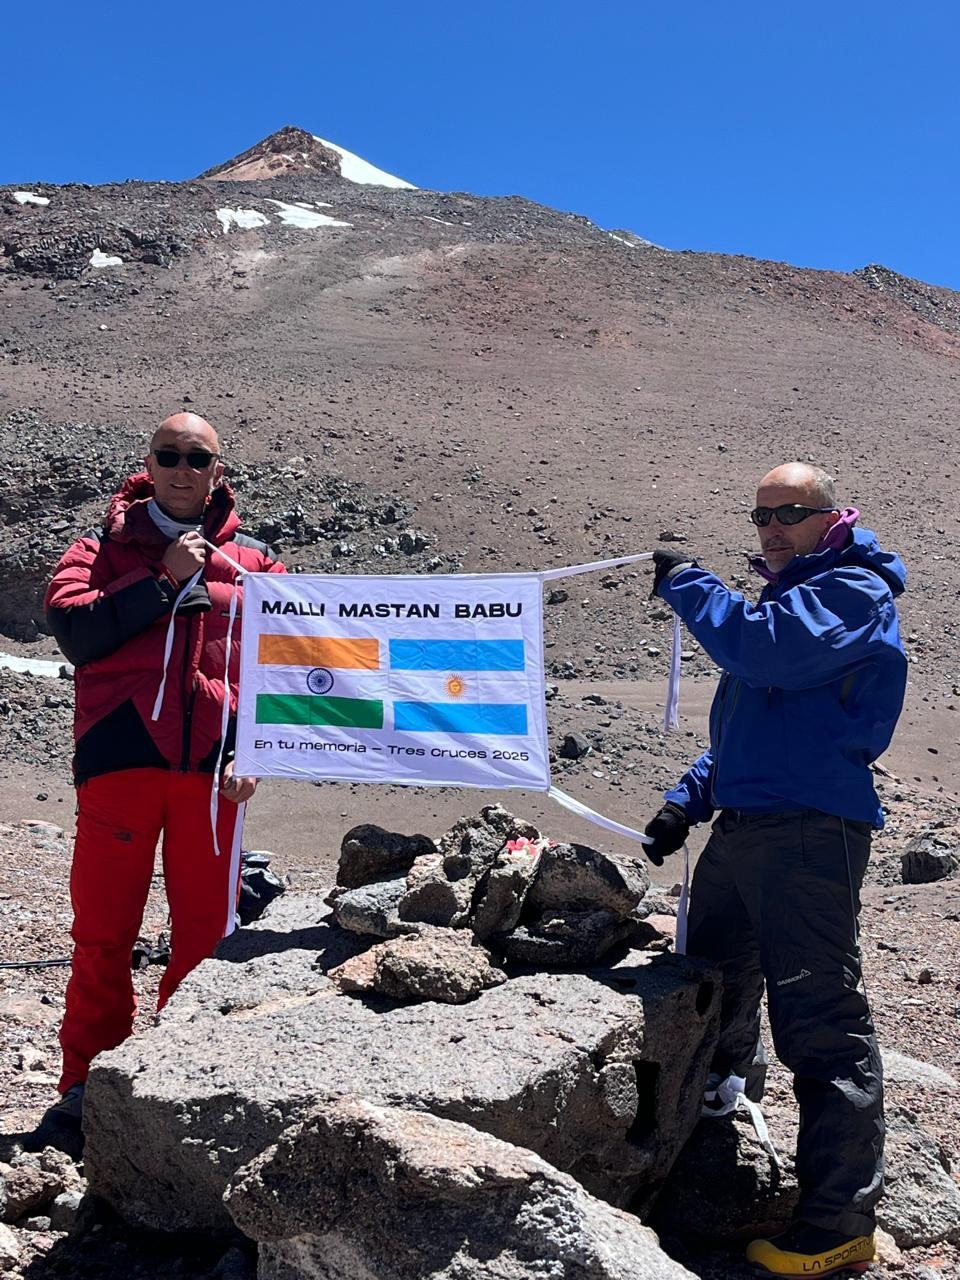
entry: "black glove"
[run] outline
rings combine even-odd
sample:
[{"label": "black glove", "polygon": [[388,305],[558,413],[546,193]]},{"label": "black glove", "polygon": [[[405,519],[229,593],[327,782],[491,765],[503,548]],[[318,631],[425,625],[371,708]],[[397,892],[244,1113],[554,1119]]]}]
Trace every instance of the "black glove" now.
[{"label": "black glove", "polygon": [[210,612],[212,605],[207,586],[202,578],[186,593],[177,610],[178,615],[187,616],[198,613]]},{"label": "black glove", "polygon": [[697,562],[692,556],[674,551],[656,550],[653,554],[653,560],[655,572],[651,592],[651,598],[656,597],[663,581],[672,571],[682,567],[696,566]]},{"label": "black glove", "polygon": [[684,811],[678,805],[667,802],[645,828],[645,834],[653,838],[654,843],[643,845],[644,854],[653,865],[662,866],[665,856],[676,852],[685,843],[690,829],[690,824]]}]

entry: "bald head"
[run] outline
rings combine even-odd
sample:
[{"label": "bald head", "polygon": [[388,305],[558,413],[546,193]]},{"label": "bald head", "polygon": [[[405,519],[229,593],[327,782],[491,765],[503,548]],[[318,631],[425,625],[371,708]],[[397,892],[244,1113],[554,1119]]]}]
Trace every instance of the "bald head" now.
[{"label": "bald head", "polygon": [[[793,462],[780,465],[772,470],[762,479],[758,488],[758,505],[760,505],[759,492],[766,489],[779,488],[786,488],[805,495],[804,499],[797,498],[792,500],[811,506],[836,507],[837,501],[834,480],[825,470],[805,463]],[[771,503],[762,505],[776,505]]]},{"label": "bald head", "polygon": [[[220,483],[224,468],[219,459],[219,444],[216,431],[204,418],[192,413],[185,412],[172,415],[161,422],[152,436],[145,466],[153,481],[156,500],[164,511],[175,518],[188,520],[201,519],[214,488]],[[160,465],[161,459],[166,463],[176,465]]]},{"label": "bald head", "polygon": [[761,507],[800,506],[812,509],[829,508],[810,515],[798,523],[790,525],[781,524],[775,515],[767,526],[757,528],[764,557],[769,568],[778,573],[796,556],[810,554],[830,527],[839,519],[834,481],[823,469],[804,463],[794,462],[780,465],[763,476],[757,491],[756,506]]},{"label": "bald head", "polygon": [[211,424],[198,415],[190,412],[182,412],[170,416],[162,421],[152,436],[150,444],[151,449],[158,447],[158,439],[164,444],[168,444],[175,440],[186,439],[204,443],[191,446],[204,448],[213,453],[219,453],[219,443],[217,434]]}]

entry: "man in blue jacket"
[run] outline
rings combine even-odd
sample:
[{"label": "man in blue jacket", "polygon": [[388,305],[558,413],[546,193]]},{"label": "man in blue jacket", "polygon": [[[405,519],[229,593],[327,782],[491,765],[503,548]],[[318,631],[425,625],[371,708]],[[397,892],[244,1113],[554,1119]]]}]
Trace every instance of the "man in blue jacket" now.
[{"label": "man in blue jacket", "polygon": [[855,527],[859,512],[839,509],[831,478],[816,467],[793,463],[777,467],[762,479],[750,518],[757,527],[763,554],[750,564],[767,582],[754,604],[688,557],[668,550],[655,553],[654,591],[673,608],[723,673],[710,714],[710,747],[665,796],[666,804],[646,829],[655,842],[645,850],[656,865],[682,845],[691,826],[718,814],[693,876],[687,950],[714,961],[724,973],[722,1025],[704,1107],[707,1114],[727,1114],[745,1097],[758,1102],[764,1087],[765,1059],[759,1037],[761,999],[765,983],[776,1053],[793,1073],[800,1114],[796,1167],[801,1192],[795,1220],[783,1234],[750,1243],[747,1258],[774,1275],[795,1276],[864,1269],[874,1255],[875,1206],[882,1192],[883,1111],[881,1063],[861,976],[857,921],[872,832],[884,823],[869,767],[890,743],[904,698],[907,664],[900,640],[895,599],[905,588],[905,568],[897,556],[881,549],[874,533]]}]

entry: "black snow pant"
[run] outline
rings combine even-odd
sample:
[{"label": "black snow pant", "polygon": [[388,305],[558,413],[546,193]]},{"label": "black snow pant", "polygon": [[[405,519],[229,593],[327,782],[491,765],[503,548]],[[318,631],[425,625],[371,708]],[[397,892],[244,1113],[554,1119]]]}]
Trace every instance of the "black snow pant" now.
[{"label": "black snow pant", "polygon": [[759,1102],[765,1079],[765,1059],[760,1042],[760,1003],[766,982],[769,1015],[777,1056],[792,1071],[800,1115],[796,1162],[800,1194],[796,1218],[853,1236],[872,1232],[883,1183],[883,1117],[882,1068],[868,1004],[862,989],[857,929],[859,894],[869,854],[871,827],[813,810],[764,815],[722,810],[692,880],[687,951],[710,960],[722,970],[724,981],[720,1036],[712,1068],[724,1078],[732,1074],[747,1079],[746,1096]]}]

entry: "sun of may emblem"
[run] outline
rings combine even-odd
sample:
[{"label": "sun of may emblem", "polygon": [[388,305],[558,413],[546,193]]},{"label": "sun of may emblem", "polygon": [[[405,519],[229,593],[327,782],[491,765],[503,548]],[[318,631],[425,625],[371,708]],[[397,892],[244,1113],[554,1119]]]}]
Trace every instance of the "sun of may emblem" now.
[{"label": "sun of may emblem", "polygon": [[447,680],[446,685],[447,693],[452,697],[461,697],[465,691],[465,682],[459,675],[451,675]]}]

